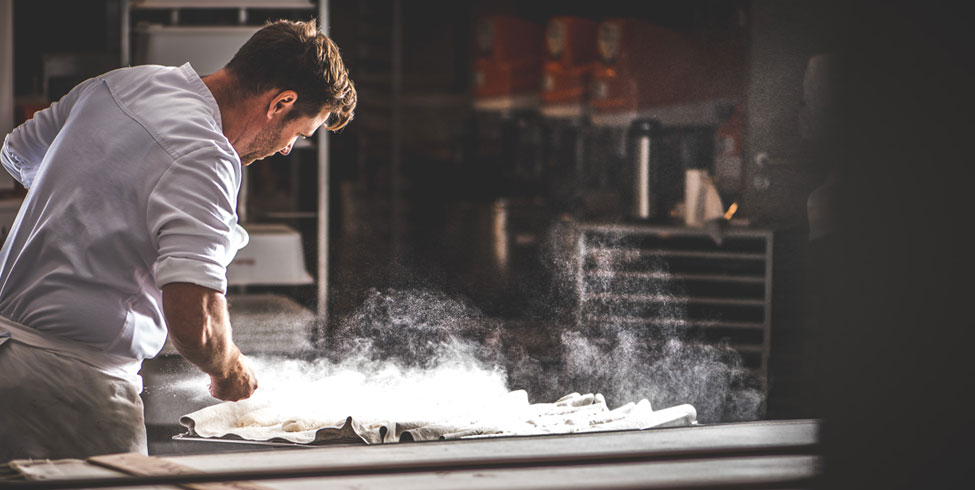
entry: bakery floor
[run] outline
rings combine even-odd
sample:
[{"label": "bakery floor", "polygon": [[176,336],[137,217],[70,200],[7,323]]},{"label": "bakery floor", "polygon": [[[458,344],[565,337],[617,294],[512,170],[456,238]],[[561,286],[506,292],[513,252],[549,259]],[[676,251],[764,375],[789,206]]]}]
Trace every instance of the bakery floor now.
[{"label": "bakery floor", "polygon": [[[343,445],[276,451],[253,451],[156,457],[162,468],[171,463],[221,479],[249,481],[263,488],[284,490],[293,489],[473,489],[664,488],[811,488],[821,469],[817,443],[819,422],[812,420],[789,420],[707,425],[678,428],[546,436],[513,437],[378,445]],[[126,474],[78,461],[79,468],[59,467],[56,479],[74,479],[73,484],[84,486],[78,475],[102,478],[124,478]],[[170,488],[174,478],[192,479],[193,475],[176,475],[171,471],[139,481],[123,480],[119,483],[152,483],[154,488]],[[47,479],[34,486],[56,485],[58,480]]]}]

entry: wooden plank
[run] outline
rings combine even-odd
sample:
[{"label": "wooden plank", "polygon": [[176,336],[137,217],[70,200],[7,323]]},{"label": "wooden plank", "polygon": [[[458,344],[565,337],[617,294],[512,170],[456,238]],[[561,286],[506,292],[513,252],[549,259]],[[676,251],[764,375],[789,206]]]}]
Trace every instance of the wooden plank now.
[{"label": "wooden plank", "polygon": [[[202,471],[175,462],[156,457],[133,453],[122,453],[120,454],[102,455],[88,458],[88,462],[95,465],[119,471],[132,476],[188,475],[198,475]],[[237,482],[191,483],[179,485],[180,487],[192,490],[269,490],[269,487],[245,481]]]},{"label": "wooden plank", "polygon": [[551,488],[806,488],[818,474],[818,458],[815,454],[818,424],[811,420],[742,423],[655,430],[470,440],[372,446],[336,446],[298,451],[219,454],[158,458],[130,455],[91,458],[93,463],[119,468],[138,476],[85,481],[55,480],[28,483],[24,488],[62,488],[134,485],[194,484],[191,488],[252,488],[253,483],[213,487],[198,484],[236,479],[261,481],[261,488],[286,490],[310,488],[421,488],[428,489],[449,488],[482,489]]},{"label": "wooden plank", "polygon": [[814,420],[789,420],[707,425],[677,428],[545,436],[535,436],[363,446],[338,445],[298,451],[240,452],[231,455],[213,454],[172,456],[164,458],[202,471],[271,470],[283,468],[316,468],[326,462],[333,467],[351,465],[423,464],[447,460],[468,462],[504,459],[509,460],[544,456],[577,458],[610,454],[644,453],[649,458],[692,456],[699,453],[713,453],[809,446],[818,442],[818,422]]},{"label": "wooden plank", "polygon": [[[410,490],[428,489],[433,490],[463,488],[467,490],[559,489],[646,488],[733,490],[785,489],[812,488],[820,472],[820,460],[815,455],[707,459],[559,466],[531,468],[501,468],[442,471],[421,471],[410,473],[370,473],[330,476],[314,476],[295,473],[278,472],[274,478],[261,481],[271,490],[335,489],[384,490],[391,488]],[[137,486],[176,483],[173,479],[190,477],[183,475],[34,481],[21,483],[18,488],[33,489],[104,488],[171,488],[154,486]],[[241,474],[212,475],[224,479],[240,478]]]},{"label": "wooden plank", "polygon": [[508,490],[531,489],[535,490],[580,489],[751,489],[774,488],[787,489],[811,488],[812,481],[819,473],[820,458],[813,456],[774,456],[766,457],[636,463],[603,465],[464,471],[446,471],[410,474],[368,475],[290,480],[271,480],[264,483],[276,490],[350,489],[363,490],[452,490],[460,488],[467,490]]},{"label": "wooden plank", "polygon": [[[84,460],[78,459],[63,459],[57,460],[38,459],[34,460],[20,460],[15,462],[16,472],[20,477],[5,483],[20,487],[30,481],[49,481],[91,479],[115,479],[127,476],[124,472],[91,464]],[[173,490],[179,487],[153,485],[147,486],[130,487],[122,486],[112,487],[118,490]]]}]

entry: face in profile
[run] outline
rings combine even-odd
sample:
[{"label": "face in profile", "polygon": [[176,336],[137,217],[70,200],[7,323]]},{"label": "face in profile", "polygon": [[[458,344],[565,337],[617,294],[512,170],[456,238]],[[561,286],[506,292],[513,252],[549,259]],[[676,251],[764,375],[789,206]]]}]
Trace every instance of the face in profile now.
[{"label": "face in profile", "polygon": [[[330,114],[329,110],[325,110],[313,117],[300,115],[289,119],[286,112],[276,115],[265,124],[255,136],[248,150],[241,155],[241,163],[246,166],[254,162],[278,153],[285,155],[289,154],[295,142],[300,138],[310,138],[320,126],[326,121]],[[292,106],[291,111],[295,110]]]}]

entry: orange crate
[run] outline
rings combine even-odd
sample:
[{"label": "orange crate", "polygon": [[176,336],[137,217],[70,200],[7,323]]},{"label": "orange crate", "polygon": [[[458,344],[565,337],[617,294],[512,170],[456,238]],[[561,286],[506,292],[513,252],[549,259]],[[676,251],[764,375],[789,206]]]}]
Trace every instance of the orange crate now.
[{"label": "orange crate", "polygon": [[546,29],[546,44],[548,59],[543,66],[542,101],[547,104],[581,103],[585,101],[596,64],[596,23],[588,19],[561,15],[550,20]]},{"label": "orange crate", "polygon": [[692,38],[676,31],[633,19],[609,19],[600,23],[597,43],[600,61],[595,71],[591,105],[597,111],[636,110],[643,108],[680,103],[700,99],[702,94],[694,82],[703,74],[702,66],[704,59],[702,49]]},{"label": "orange crate", "polygon": [[473,90],[475,97],[510,96],[538,92],[541,78],[541,70],[543,35],[541,26],[527,20],[505,15],[490,15],[478,20],[475,33],[474,79]]}]

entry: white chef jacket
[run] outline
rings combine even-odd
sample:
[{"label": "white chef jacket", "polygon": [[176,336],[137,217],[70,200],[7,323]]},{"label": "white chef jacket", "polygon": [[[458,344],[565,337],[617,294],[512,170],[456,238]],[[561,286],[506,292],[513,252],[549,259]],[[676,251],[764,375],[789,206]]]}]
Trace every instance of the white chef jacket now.
[{"label": "white chef jacket", "polygon": [[226,292],[226,269],[235,254],[236,202],[241,179],[241,162],[223,132],[219,106],[203,82],[188,63],[180,67],[142,66],[119,69],[83,82],[49,108],[39,112],[7,136],[0,154],[4,168],[29,190],[0,254],[0,315],[47,335],[79,342],[103,352],[139,361],[158,354],[168,333],[161,307],[161,287],[171,282],[187,282]]}]

